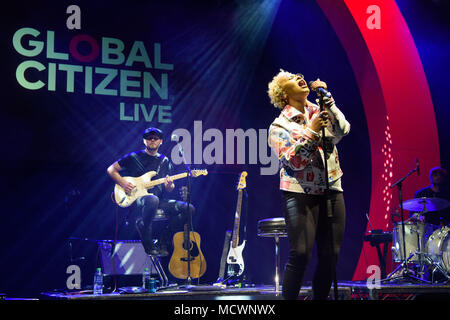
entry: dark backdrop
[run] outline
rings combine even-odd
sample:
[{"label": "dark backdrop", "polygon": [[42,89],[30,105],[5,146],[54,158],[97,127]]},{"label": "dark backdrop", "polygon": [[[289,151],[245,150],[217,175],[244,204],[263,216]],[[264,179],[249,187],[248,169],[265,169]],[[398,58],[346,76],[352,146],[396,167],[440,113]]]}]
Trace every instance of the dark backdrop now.
[{"label": "dark backdrop", "polygon": [[[2,106],[1,129],[4,145],[1,160],[3,174],[0,245],[0,290],[11,296],[37,296],[40,292],[65,287],[67,265],[79,264],[83,267],[82,286],[89,285],[98,259],[95,239],[114,239],[116,219],[123,218],[124,210],[117,210],[109,197],[114,185],[104,171],[110,164],[125,154],[142,148],[141,131],[155,125],[165,131],[165,139],[161,151],[169,156],[175,146],[169,137],[175,129],[187,129],[193,137],[194,121],[201,121],[203,129],[216,128],[225,136],[226,129],[266,129],[279,112],[270,105],[266,92],[268,83],[280,68],[296,73],[301,71],[309,81],[318,77],[324,80],[352,126],[351,134],[339,144],[347,209],[347,232],[338,269],[338,279],[350,280],[359,257],[366,223],[364,215],[369,209],[371,160],[367,127],[360,96],[348,59],[332,28],[315,1],[245,1],[150,1],[106,2],[78,1],[81,11],[81,30],[68,30],[66,9],[72,2],[12,4],[2,18]],[[201,283],[213,282],[217,278],[225,231],[232,228],[237,197],[236,184],[240,171],[247,170],[248,212],[246,259],[249,282],[271,284],[274,272],[273,241],[257,237],[257,220],[283,215],[278,187],[278,175],[261,175],[261,163],[252,164],[247,153],[245,164],[239,164],[236,159],[230,164],[206,164],[203,160],[191,167],[208,169],[209,175],[192,180],[192,201],[197,210],[193,225],[202,237],[202,249],[209,266]],[[444,121],[449,117],[445,95],[448,78],[443,76],[448,70],[448,23],[446,6],[440,1],[397,1],[416,42],[429,83],[437,118],[443,166],[447,166],[449,134]],[[66,92],[65,72],[57,72],[55,91],[49,91],[46,86],[38,90],[24,89],[16,80],[16,68],[24,60],[38,61],[48,68],[44,71],[28,70],[27,79],[48,82],[47,73],[50,63],[122,69],[151,73],[158,83],[165,72],[168,79],[167,97],[161,97],[152,89],[150,98],[136,98],[85,93],[84,73],[75,73],[74,92]],[[140,61],[130,66],[102,65],[100,58],[83,64],[70,55],[66,62],[45,57],[47,29],[55,32],[55,52],[69,52],[69,43],[76,34],[88,34],[100,44],[102,36],[121,39],[126,57],[135,41],[144,42],[153,65],[153,43],[161,44],[161,62],[173,65],[173,70],[147,69]],[[43,53],[35,57],[23,57],[13,47],[13,34],[22,27],[34,28],[42,33],[37,38],[45,42]],[[131,115],[135,103],[144,104],[148,111],[154,105],[170,106],[170,122],[146,121],[141,112],[139,121],[120,120],[120,103],[125,106],[127,116]],[[286,261],[287,242],[282,240],[282,263]],[[120,89],[120,80],[115,77],[109,88]],[[90,48],[81,43],[79,53],[89,54]],[[73,251],[69,251],[69,237],[87,240],[73,240]],[[71,254],[86,260],[69,261]],[[185,168],[178,164],[176,171],[181,172]],[[312,272],[310,267],[306,280],[310,280]],[[94,78],[94,85],[98,83],[100,78]],[[177,186],[186,184],[181,179]]]}]

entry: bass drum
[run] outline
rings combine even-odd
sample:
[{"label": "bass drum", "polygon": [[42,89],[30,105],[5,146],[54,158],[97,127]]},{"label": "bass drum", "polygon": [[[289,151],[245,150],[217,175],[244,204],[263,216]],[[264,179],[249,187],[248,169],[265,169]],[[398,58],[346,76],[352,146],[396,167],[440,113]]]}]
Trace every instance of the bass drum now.
[{"label": "bass drum", "polygon": [[[424,241],[427,228],[427,224],[420,222],[414,222],[410,221],[404,223],[405,229],[405,234],[406,258],[410,257],[409,262],[415,263],[419,262],[419,255],[414,253],[423,251],[425,241]],[[402,225],[401,223],[394,224],[393,237],[393,244],[392,248],[393,258],[394,262],[401,262],[405,260],[404,253]]]},{"label": "bass drum", "polygon": [[450,243],[449,239],[450,233],[450,228],[446,226],[441,228],[434,231],[427,241],[425,249],[428,256],[443,269],[447,271],[450,275]]}]

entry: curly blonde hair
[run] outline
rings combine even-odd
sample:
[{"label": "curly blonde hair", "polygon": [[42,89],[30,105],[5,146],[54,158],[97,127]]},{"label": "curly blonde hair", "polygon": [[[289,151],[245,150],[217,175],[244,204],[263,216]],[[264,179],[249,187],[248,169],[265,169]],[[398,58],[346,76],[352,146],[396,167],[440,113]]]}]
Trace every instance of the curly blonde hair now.
[{"label": "curly blonde hair", "polygon": [[273,77],[272,81],[268,84],[268,90],[267,92],[269,96],[271,101],[270,101],[275,107],[279,109],[283,109],[286,106],[287,102],[287,98],[285,93],[280,84],[281,80],[286,80],[293,76],[293,74],[286,71],[282,69],[280,69],[280,71],[277,75]]}]

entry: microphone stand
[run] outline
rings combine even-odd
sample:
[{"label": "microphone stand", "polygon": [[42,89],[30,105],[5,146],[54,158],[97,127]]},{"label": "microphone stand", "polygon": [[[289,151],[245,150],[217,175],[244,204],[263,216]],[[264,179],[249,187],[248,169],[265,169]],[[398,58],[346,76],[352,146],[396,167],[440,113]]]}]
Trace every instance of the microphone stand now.
[{"label": "microphone stand", "polygon": [[[407,258],[406,255],[405,231],[404,217],[403,204],[403,194],[402,189],[403,181],[407,179],[410,175],[418,170],[418,166],[415,167],[417,168],[410,170],[407,175],[400,179],[390,186],[391,189],[397,186],[399,198],[400,207],[400,211],[402,235],[402,240],[403,252],[401,253],[403,257],[402,262],[400,266],[403,268],[403,272],[401,276],[396,277],[392,278],[390,277],[396,272],[398,268],[393,271],[386,279],[381,281],[391,281],[399,279],[405,279],[416,280],[424,282],[428,282],[426,280],[415,277],[411,275],[408,266],[408,261],[414,254],[414,253]],[[420,243],[420,238],[418,242]]]},{"label": "microphone stand", "polygon": [[177,144],[179,148],[179,152],[182,157],[183,162],[185,166],[187,174],[187,206],[188,216],[187,231],[188,235],[189,245],[187,249],[188,256],[187,257],[187,264],[188,270],[187,268],[188,273],[187,278],[187,286],[191,286],[192,281],[191,272],[191,262],[192,256],[191,258],[190,243],[190,237],[192,229],[192,213],[190,209],[191,195],[191,175],[192,175],[190,167],[185,158],[185,157],[182,146],[177,139]]},{"label": "microphone stand", "polygon": [[[332,277],[334,285],[333,284],[334,294],[334,300],[338,300],[338,288],[336,270],[336,263],[334,255],[334,242],[332,226],[332,221],[333,215],[331,206],[331,202],[329,188],[328,170],[327,157],[327,151],[324,145],[325,132],[325,128],[323,126],[322,131],[322,148],[324,155],[324,170],[325,184],[326,184],[324,193],[325,197],[325,202],[328,220],[328,225],[330,241],[330,252],[332,256],[331,259]],[[324,93],[318,90],[317,93],[319,97],[319,102],[320,110],[324,112],[324,100],[323,102]]]}]

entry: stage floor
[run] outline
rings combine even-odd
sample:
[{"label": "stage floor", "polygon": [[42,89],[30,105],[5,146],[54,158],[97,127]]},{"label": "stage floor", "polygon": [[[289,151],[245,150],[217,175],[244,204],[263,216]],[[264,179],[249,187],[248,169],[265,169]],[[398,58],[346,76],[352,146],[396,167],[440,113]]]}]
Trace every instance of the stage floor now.
[{"label": "stage floor", "polygon": [[[163,288],[159,289],[156,293],[145,293],[139,292],[139,287],[130,287],[118,288],[115,292],[98,295],[92,295],[90,291],[54,292],[43,292],[41,299],[60,300],[283,300],[280,292],[275,292],[274,286],[248,286],[239,288],[235,287],[230,287],[222,288],[210,285],[201,285],[197,286],[187,286]],[[338,282],[338,300],[406,300],[437,299],[450,300],[450,284],[416,284],[411,283],[381,284],[378,286],[367,286],[367,282]],[[303,286],[299,295],[299,300],[311,300],[312,292],[311,286]],[[334,300],[333,287],[330,293],[329,300]]]}]

